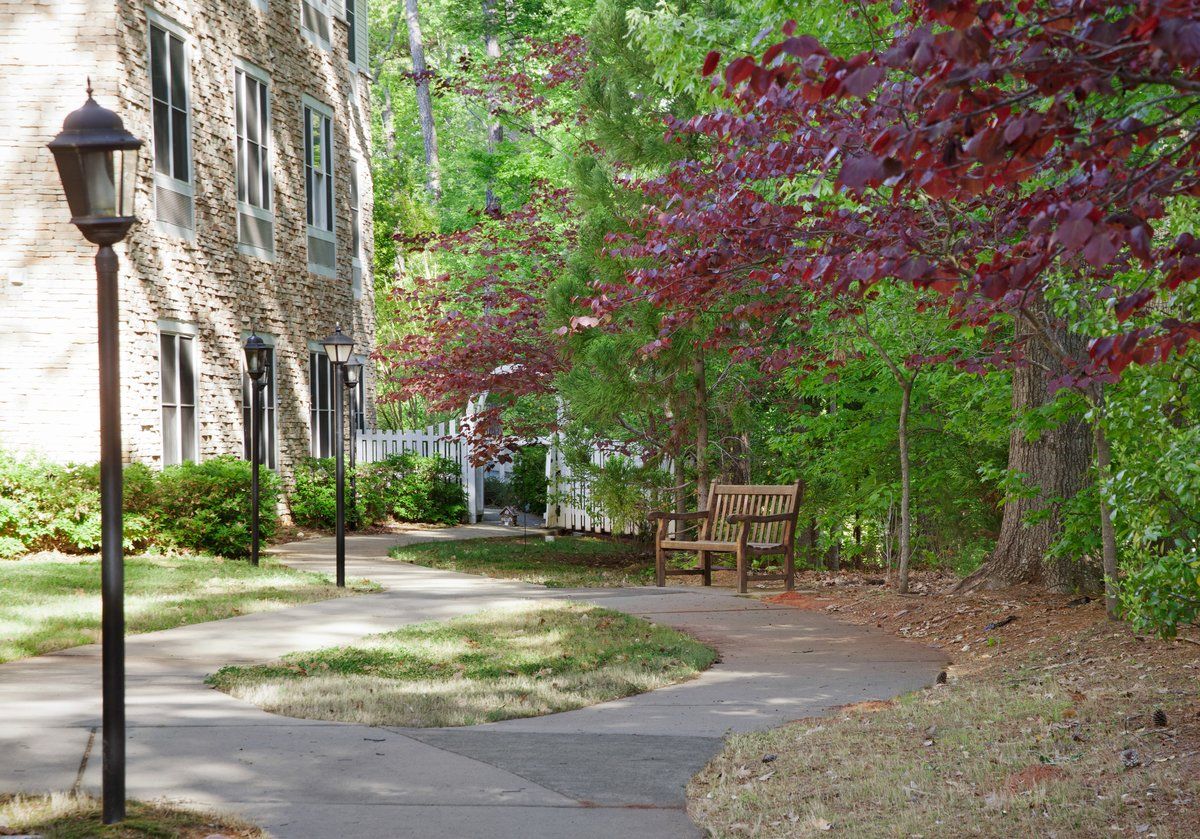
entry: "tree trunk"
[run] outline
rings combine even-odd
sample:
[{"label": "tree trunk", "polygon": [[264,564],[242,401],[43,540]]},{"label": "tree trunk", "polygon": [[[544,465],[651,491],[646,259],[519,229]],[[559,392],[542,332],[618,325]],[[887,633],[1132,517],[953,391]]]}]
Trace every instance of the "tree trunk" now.
[{"label": "tree trunk", "polygon": [[695,455],[698,509],[707,509],[710,478],[707,456],[708,450],[708,396],[707,392],[704,355],[699,351],[694,363],[694,392],[696,419],[696,451]]},{"label": "tree trunk", "polygon": [[441,198],[441,183],[436,128],[433,117],[430,89],[423,39],[420,26],[418,4],[417,0],[405,0],[405,11],[408,29],[410,50],[420,125],[424,146],[426,173],[426,188],[436,200]]},{"label": "tree trunk", "polygon": [[1116,539],[1111,510],[1105,490],[1111,475],[1111,454],[1109,444],[1103,428],[1103,397],[1101,395],[1092,425],[1096,455],[1099,508],[1101,520],[1102,552],[1106,614],[1109,619],[1115,620],[1119,619],[1119,607],[1116,591],[1118,571]]},{"label": "tree trunk", "polygon": [[[500,52],[497,23],[496,0],[482,0],[484,19],[484,30],[487,56],[491,59],[499,58]],[[498,108],[498,98],[494,89],[487,94],[488,123],[487,128],[487,150],[489,155],[493,155],[503,138],[503,130],[497,116]],[[494,191],[494,182],[489,179],[485,192],[485,213],[494,217],[500,214],[500,202]]]},{"label": "tree trunk", "polygon": [[903,594],[908,592],[909,584],[908,580],[911,555],[911,508],[910,499],[911,477],[908,431],[908,421],[913,383],[910,377],[901,382],[902,394],[898,426],[898,439],[901,473],[900,550],[897,579],[897,590]]},{"label": "tree trunk", "polygon": [[[1045,555],[1060,532],[1059,503],[1050,499],[1070,499],[1087,485],[1091,460],[1090,434],[1082,417],[1075,416],[1042,433],[1037,439],[1028,439],[1016,423],[1023,414],[1054,400],[1048,389],[1048,378],[1065,373],[1063,365],[1042,341],[1026,340],[1025,352],[1031,363],[1013,370],[1012,392],[1013,428],[1010,435],[1008,470],[1027,476],[1028,482],[1039,490],[1034,496],[1014,498],[1005,504],[997,544],[983,566],[960,582],[957,590],[996,589],[1024,583],[1042,585],[1055,592],[1096,591],[1096,576],[1086,563],[1071,557],[1049,558]],[[1050,321],[1055,338],[1071,355],[1082,356],[1085,350],[1084,340]],[[1029,515],[1043,510],[1051,504],[1050,514],[1031,524],[1024,523]],[[1021,318],[1017,338],[1032,338],[1032,329]]]},{"label": "tree trunk", "polygon": [[386,155],[389,160],[396,160],[396,137],[394,119],[394,114],[390,88],[386,85],[382,85],[382,94],[381,118]]}]

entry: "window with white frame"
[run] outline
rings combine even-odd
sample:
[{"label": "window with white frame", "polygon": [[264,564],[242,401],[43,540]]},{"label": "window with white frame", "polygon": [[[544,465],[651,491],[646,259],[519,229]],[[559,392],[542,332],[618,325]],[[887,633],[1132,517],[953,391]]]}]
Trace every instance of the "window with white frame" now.
[{"label": "window with white frame", "polygon": [[194,228],[194,189],[191,164],[188,53],[185,32],[178,26],[148,9],[149,68],[151,85],[152,129],[154,158],[155,216],[161,227],[182,236],[190,237]]},{"label": "window with white frame", "polygon": [[328,108],[306,97],[303,109],[303,126],[305,141],[305,161],[308,262],[310,271],[331,277],[335,275],[335,255],[333,175],[332,113]]},{"label": "window with white frame", "polygon": [[312,43],[329,50],[331,42],[331,21],[330,8],[328,0],[300,0],[301,14],[301,31]]},{"label": "window with white frame", "polygon": [[[276,449],[276,394],[275,371],[275,351],[273,346],[267,345],[265,372],[259,382],[261,431],[260,440],[261,447],[258,453],[258,462],[272,469],[277,468]],[[243,368],[242,387],[242,411],[244,431],[243,459],[251,461],[252,441],[251,429],[252,387],[253,380]]]},{"label": "window with white frame", "polygon": [[196,408],[197,372],[195,335],[163,329],[160,333],[161,422],[164,466],[197,460],[197,421]]},{"label": "window with white frame", "polygon": [[310,433],[311,453],[313,457],[329,457],[334,455],[334,419],[337,406],[336,378],[333,374],[333,368],[324,350],[312,350],[310,354]]},{"label": "window with white frame", "polygon": [[269,259],[273,256],[273,226],[272,183],[270,168],[270,119],[269,78],[262,70],[240,62],[235,68],[235,120],[238,214],[238,250]]},{"label": "window with white frame", "polygon": [[357,65],[358,29],[359,22],[357,17],[356,0],[344,0],[344,15],[348,28],[348,34],[347,57],[351,65]]},{"label": "window with white frame", "polygon": [[352,291],[355,300],[361,299],[363,286],[363,269],[361,223],[361,196],[359,184],[359,174],[360,168],[358,159],[351,159],[350,164],[350,222],[351,238],[350,249],[351,257]]}]

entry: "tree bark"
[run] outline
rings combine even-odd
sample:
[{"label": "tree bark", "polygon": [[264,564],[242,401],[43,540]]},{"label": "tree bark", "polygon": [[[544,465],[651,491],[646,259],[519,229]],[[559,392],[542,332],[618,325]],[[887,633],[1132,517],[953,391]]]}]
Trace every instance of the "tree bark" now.
[{"label": "tree bark", "polygon": [[394,120],[394,112],[390,89],[383,84],[382,91],[381,119],[386,153],[389,160],[396,160],[396,136]]},{"label": "tree bark", "polygon": [[[496,0],[482,0],[484,19],[484,32],[487,56],[491,59],[499,58],[500,54],[497,19]],[[498,98],[493,88],[487,95],[488,124],[487,129],[487,150],[489,155],[493,155],[503,138],[503,130],[498,118]],[[494,191],[494,182],[489,178],[485,191],[485,213],[491,216],[499,216],[501,209],[499,200]]]},{"label": "tree bark", "polygon": [[[409,38],[409,44],[421,132],[424,146],[426,173],[426,187],[435,200],[440,199],[442,193],[436,127],[433,117],[430,87],[423,40],[419,19],[418,0],[405,0],[405,9]],[[390,98],[384,101],[390,107]]]},{"label": "tree bark", "polygon": [[[1025,475],[1037,492],[1031,496],[1012,499],[1004,505],[998,543],[983,565],[959,583],[958,590],[997,589],[1024,583],[1041,585],[1054,592],[1097,591],[1097,577],[1087,563],[1071,557],[1048,558],[1047,552],[1060,533],[1059,499],[1068,500],[1087,485],[1091,460],[1090,436],[1083,417],[1075,416],[1044,432],[1036,439],[1029,439],[1016,423],[1023,414],[1054,400],[1048,389],[1048,379],[1066,372],[1060,359],[1040,340],[1034,339],[1033,329],[1023,318],[1019,320],[1018,340],[1025,340],[1025,352],[1030,364],[1018,367],[1013,371],[1011,400],[1014,425],[1010,435],[1008,470]],[[1054,338],[1070,354],[1081,358],[1086,350],[1084,340],[1047,319]],[[1031,524],[1026,524],[1027,517],[1050,506],[1050,514]]]},{"label": "tree bark", "polygon": [[908,592],[911,554],[911,476],[908,431],[908,419],[910,410],[913,381],[911,377],[901,380],[902,396],[898,426],[898,441],[900,457],[901,486],[900,533],[900,553],[897,578],[897,590],[903,594]]},{"label": "tree bark", "polygon": [[1112,620],[1119,619],[1119,607],[1116,591],[1118,568],[1116,538],[1112,515],[1105,489],[1111,476],[1111,454],[1108,440],[1103,429],[1103,397],[1101,394],[1092,425],[1096,455],[1099,508],[1101,520],[1102,552],[1102,565],[1104,576],[1105,605],[1107,617]]},{"label": "tree bark", "polygon": [[694,363],[694,403],[696,415],[696,451],[695,455],[698,509],[707,509],[710,478],[707,455],[708,451],[708,399],[705,370],[705,360],[702,352],[698,352]]}]

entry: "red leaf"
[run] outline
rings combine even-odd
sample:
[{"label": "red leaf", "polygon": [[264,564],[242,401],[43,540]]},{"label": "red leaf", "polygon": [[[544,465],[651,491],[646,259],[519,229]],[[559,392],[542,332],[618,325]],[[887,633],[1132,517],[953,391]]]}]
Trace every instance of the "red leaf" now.
[{"label": "red leaf", "polygon": [[722,54],[718,51],[714,50],[708,53],[705,59],[702,70],[702,76],[706,77],[712,74],[720,60]]},{"label": "red leaf", "polygon": [[755,66],[755,62],[748,56],[743,56],[733,61],[726,67],[725,74],[725,79],[728,85],[734,87],[751,76]]}]

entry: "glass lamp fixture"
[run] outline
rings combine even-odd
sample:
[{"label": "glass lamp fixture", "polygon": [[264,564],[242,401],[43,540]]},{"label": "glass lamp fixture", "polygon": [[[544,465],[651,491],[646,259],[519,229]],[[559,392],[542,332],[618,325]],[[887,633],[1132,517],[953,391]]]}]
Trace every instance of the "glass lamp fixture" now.
[{"label": "glass lamp fixture", "polygon": [[245,342],[244,347],[247,373],[253,380],[258,381],[266,371],[266,364],[268,348],[264,341],[256,333],[252,332]]},{"label": "glass lamp fixture", "polygon": [[54,156],[72,216],[71,220],[89,241],[99,245],[111,245],[121,240],[136,221],[133,206],[137,177],[138,153],[143,141],[125,129],[119,116],[94,102],[89,81],[87,100],[82,107],[68,115],[61,131],[48,145]]},{"label": "glass lamp fixture", "polygon": [[353,340],[342,332],[340,324],[335,326],[335,332],[329,336],[322,342],[329,361],[334,364],[346,364],[353,352],[354,346]]}]

